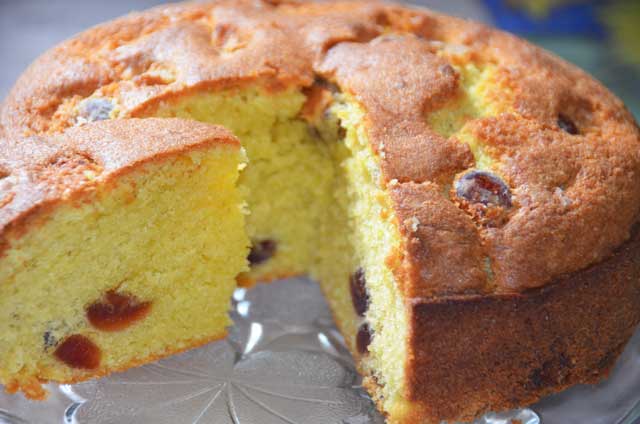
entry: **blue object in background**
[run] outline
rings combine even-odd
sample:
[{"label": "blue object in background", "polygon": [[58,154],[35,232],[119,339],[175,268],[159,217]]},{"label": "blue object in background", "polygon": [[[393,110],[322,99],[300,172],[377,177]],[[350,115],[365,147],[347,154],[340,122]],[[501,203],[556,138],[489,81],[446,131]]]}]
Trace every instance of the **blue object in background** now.
[{"label": "blue object in background", "polygon": [[640,0],[478,0],[477,3],[484,6],[496,26],[506,31],[520,35],[539,45],[552,51],[586,70],[620,96],[640,120],[640,53],[636,52],[640,26]]},{"label": "blue object in background", "polygon": [[533,14],[525,5],[519,6],[514,2],[510,2],[506,0],[483,0],[494,19],[496,25],[508,31],[525,35],[577,35],[603,38],[606,33],[598,15],[598,9],[604,4],[601,0],[554,4],[549,5],[548,10],[543,14]]}]

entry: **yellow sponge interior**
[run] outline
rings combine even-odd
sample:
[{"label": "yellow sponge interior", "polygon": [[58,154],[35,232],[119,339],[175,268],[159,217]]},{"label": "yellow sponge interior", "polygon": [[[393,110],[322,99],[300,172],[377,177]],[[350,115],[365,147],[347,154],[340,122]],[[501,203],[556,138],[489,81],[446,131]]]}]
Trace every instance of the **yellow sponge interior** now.
[{"label": "yellow sponge interior", "polygon": [[[0,368],[6,375],[0,376],[10,386],[21,386],[28,392],[34,378],[70,381],[81,380],[86,373],[101,373],[121,369],[224,336],[230,321],[227,314],[237,272],[246,268],[245,260],[249,243],[244,230],[241,198],[236,188],[242,153],[237,146],[220,144],[209,148],[203,147],[145,164],[116,179],[114,184],[100,184],[84,198],[66,202],[55,209],[41,227],[14,241],[8,254],[0,260]],[[125,329],[114,332],[103,331],[91,325],[86,314],[87,306],[101,299],[109,290],[127,294],[150,304],[148,315]],[[88,371],[62,365],[53,354],[56,345],[71,335],[82,335],[91,340],[101,351],[100,368]]]},{"label": "yellow sponge interior", "polygon": [[[339,303],[344,298],[351,300],[350,287],[347,281],[336,281],[326,280],[323,284],[331,286],[335,294],[328,298],[334,309],[340,321],[347,322],[353,326],[342,329],[353,350],[361,358],[360,368],[370,381],[368,385],[375,388],[372,394],[385,411],[392,411],[403,396],[407,329],[407,313],[403,299],[387,260],[399,247],[400,239],[397,222],[388,193],[382,183],[378,157],[372,152],[365,127],[365,112],[355,99],[347,95],[339,97],[338,102],[334,104],[331,111],[339,120],[346,133],[343,143],[336,144],[338,161],[345,184],[346,195],[342,197],[347,216],[355,264],[364,271],[369,303],[364,319],[356,316],[352,301],[347,305]],[[367,355],[359,353],[354,341],[358,331],[365,322],[371,327],[372,336]]]},{"label": "yellow sponge interior", "polygon": [[483,145],[472,134],[467,124],[476,119],[491,116],[495,116],[511,108],[507,105],[512,103],[507,100],[510,94],[507,88],[495,82],[499,77],[495,66],[487,64],[481,66],[473,63],[469,63],[462,66],[453,65],[460,78],[459,95],[452,101],[441,108],[430,112],[427,117],[427,121],[432,129],[446,138],[453,137],[468,145],[473,155],[478,169],[490,169],[494,166],[495,161]]},{"label": "yellow sponge interior", "polygon": [[[241,183],[248,197],[248,232],[254,242],[269,239],[277,241],[277,254],[267,261],[251,268],[250,280],[262,280],[285,275],[309,273],[319,281],[347,343],[355,355],[362,358],[360,369],[375,380],[381,389],[376,395],[390,408],[402,396],[406,329],[406,310],[390,269],[386,265],[386,259],[399,244],[400,240],[388,196],[380,185],[377,159],[371,151],[363,125],[364,111],[353,98],[340,96],[319,125],[327,127],[316,128],[301,118],[300,113],[306,99],[298,90],[292,90],[274,94],[251,88],[218,93],[202,93],[165,103],[153,112],[152,116],[188,118],[223,125],[239,137],[248,154],[249,164],[241,177]],[[349,286],[349,278],[359,267],[364,269],[371,302],[366,317],[359,317],[355,312]],[[358,330],[365,321],[370,324],[374,335],[367,355],[359,355],[355,341]],[[342,140],[336,126],[339,121],[347,136]]]},{"label": "yellow sponge interior", "polygon": [[[406,309],[387,260],[401,242],[387,190],[381,183],[378,160],[371,150],[363,124],[365,112],[352,97],[337,95],[322,122],[311,124],[299,116],[307,97],[296,89],[270,94],[255,87],[219,92],[203,92],[161,103],[149,116],[189,118],[225,126],[237,135],[247,152],[249,163],[238,178],[237,157],[222,149],[196,157],[180,158],[123,180],[115,189],[96,193],[91,202],[65,207],[52,217],[46,227],[21,241],[29,247],[27,258],[10,257],[5,260],[11,271],[0,279],[19,280],[0,287],[0,317],[11,323],[11,313],[26,315],[30,330],[6,332],[12,340],[1,340],[0,354],[10,358],[11,373],[20,373],[25,364],[37,363],[48,371],[40,377],[66,381],[84,375],[77,369],[59,367],[43,343],[44,334],[57,340],[69,334],[85,334],[104,349],[104,360],[112,370],[165,353],[165,345],[178,350],[221,336],[229,323],[226,312],[237,271],[244,271],[248,245],[239,211],[240,197],[246,197],[246,229],[253,244],[269,240],[276,249],[241,278],[249,282],[306,273],[318,279],[347,342],[383,408],[389,412],[399,404],[403,393],[407,322]],[[113,288],[152,303],[150,316],[121,333],[109,333],[90,328],[83,313],[86,306]],[[350,289],[350,277],[360,268],[364,272],[370,304],[364,317],[356,315]],[[366,353],[358,352],[356,336],[366,322],[374,335]],[[37,299],[33,310],[1,304],[9,296],[28,306],[31,298]],[[54,275],[46,275],[44,263],[58,263]],[[71,297],[74,301],[71,310],[63,311]],[[239,177],[240,190],[233,189]],[[52,248],[54,239],[61,243]]]},{"label": "yellow sponge interior", "polygon": [[240,139],[249,159],[248,167],[242,173],[240,182],[248,203],[247,232],[254,243],[266,240],[274,241],[276,246],[275,256],[253,266],[249,280],[268,280],[307,272],[313,262],[318,247],[317,230],[324,218],[330,198],[334,169],[328,146],[313,134],[305,121],[297,116],[306,99],[297,89],[274,94],[265,92],[256,88],[249,89],[202,93],[165,104],[151,114],[160,117],[180,117],[222,125],[230,130]]}]

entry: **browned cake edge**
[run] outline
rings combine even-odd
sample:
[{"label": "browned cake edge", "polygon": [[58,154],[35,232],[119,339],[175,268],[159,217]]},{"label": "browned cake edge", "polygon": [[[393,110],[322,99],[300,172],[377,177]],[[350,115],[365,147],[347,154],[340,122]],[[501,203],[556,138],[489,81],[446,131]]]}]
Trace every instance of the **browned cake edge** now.
[{"label": "browned cake edge", "polygon": [[[640,321],[640,228],[636,228],[631,239],[606,260],[587,269],[559,279],[547,286],[519,294],[484,296],[455,296],[444,299],[417,299],[407,301],[410,319],[406,372],[407,386],[405,396],[412,403],[401,423],[437,422],[441,419],[471,420],[490,410],[504,410],[534,403],[543,397],[577,384],[593,384],[605,378]],[[368,377],[365,383],[374,394],[377,390],[375,379]]]}]

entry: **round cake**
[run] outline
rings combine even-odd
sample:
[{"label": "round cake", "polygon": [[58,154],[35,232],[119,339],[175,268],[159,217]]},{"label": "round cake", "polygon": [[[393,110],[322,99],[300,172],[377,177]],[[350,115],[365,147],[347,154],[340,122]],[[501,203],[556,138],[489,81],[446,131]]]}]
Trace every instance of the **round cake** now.
[{"label": "round cake", "polygon": [[[390,423],[469,421],[485,412],[522,406],[577,383],[594,383],[604,378],[640,321],[640,129],[623,103],[583,71],[516,37],[479,24],[428,11],[372,1],[225,0],[161,7],[96,26],[45,53],[21,76],[0,109],[4,143],[0,145],[0,327],[0,383],[40,398],[39,381],[80,381],[137,365],[223,336],[224,318],[203,325],[196,314],[188,322],[155,307],[123,328],[96,326],[91,314],[98,297],[111,311],[120,309],[120,296],[132,296],[135,305],[164,304],[163,287],[183,287],[180,307],[188,308],[190,296],[205,311],[202,299],[213,298],[209,312],[224,316],[233,286],[306,273],[318,280],[373,399]],[[212,160],[172,159],[162,170],[142,170],[140,175],[157,176],[179,167],[185,183],[162,185],[167,202],[192,199],[207,226],[189,225],[189,210],[166,219],[199,237],[194,245],[175,243],[175,268],[185,273],[145,271],[145,265],[167,254],[158,241],[133,242],[163,228],[125,234],[141,255],[140,263],[127,262],[96,245],[95,266],[117,268],[91,291],[74,298],[74,287],[93,284],[36,254],[22,255],[31,245],[75,233],[118,234],[124,229],[107,218],[123,210],[153,210],[153,202],[140,202],[137,190],[117,207],[96,209],[106,224],[61,231],[43,204],[71,202],[69,190],[104,193],[109,179],[93,181],[97,169],[110,168],[109,175],[131,168],[131,162],[112,160],[133,150],[153,156],[174,143],[183,146],[192,130],[194,146],[210,131],[213,139],[233,139],[218,128],[185,120],[221,125],[237,137],[247,154],[246,168],[237,147]],[[10,183],[15,178],[29,178],[42,159],[41,144],[73,159],[83,154],[82,171],[53,171],[30,185]],[[79,368],[59,358],[61,349],[76,359],[75,336],[92,338],[104,359]],[[209,269],[220,281],[200,291],[189,269]],[[160,328],[169,335],[158,342],[128,343],[135,331],[151,333]],[[61,243],[68,256],[95,248],[77,238]],[[46,318],[37,314],[41,299],[53,295],[59,303]],[[224,185],[206,170],[224,161]],[[40,267],[57,276],[54,282],[33,277]],[[109,197],[95,194],[82,201],[88,207]],[[24,220],[16,211],[34,210],[39,219]],[[36,308],[28,320],[19,318],[26,308]],[[23,194],[34,186],[47,196]],[[63,207],[56,217],[75,212]],[[79,174],[90,182],[75,185]]]}]

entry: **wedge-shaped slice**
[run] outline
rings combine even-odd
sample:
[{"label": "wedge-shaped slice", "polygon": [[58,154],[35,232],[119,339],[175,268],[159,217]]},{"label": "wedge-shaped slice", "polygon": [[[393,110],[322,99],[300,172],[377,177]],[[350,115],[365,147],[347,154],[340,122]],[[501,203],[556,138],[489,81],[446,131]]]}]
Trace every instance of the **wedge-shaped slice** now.
[{"label": "wedge-shaped slice", "polygon": [[174,119],[105,121],[71,129],[59,137],[3,141],[0,159],[0,381],[13,391],[21,389],[30,397],[44,397],[40,381],[74,382],[128,368],[223,337],[230,322],[227,313],[237,273],[245,270],[249,243],[245,234],[241,200],[235,184],[245,156],[237,140],[219,127]]}]

